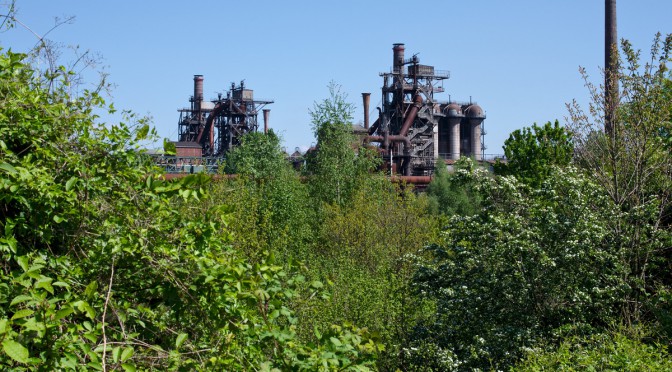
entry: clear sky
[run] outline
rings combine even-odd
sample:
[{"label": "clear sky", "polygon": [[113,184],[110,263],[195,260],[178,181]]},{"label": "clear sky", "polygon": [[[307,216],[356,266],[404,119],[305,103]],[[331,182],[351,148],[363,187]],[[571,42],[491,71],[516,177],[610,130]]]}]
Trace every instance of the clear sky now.
[{"label": "clear sky", "polygon": [[[178,109],[189,105],[189,98],[193,93],[193,74],[203,74],[205,99],[215,98],[218,92],[226,92],[232,83],[244,80],[257,99],[273,99],[269,125],[281,134],[288,151],[314,143],[309,113],[313,103],[328,97],[328,82],[335,81],[356,107],[355,123],[363,119],[361,92],[371,92],[372,118],[376,117],[375,106],[380,103],[381,72],[391,69],[393,43],[406,43],[406,56],[418,53],[421,63],[451,72],[451,78],[444,83],[445,92],[434,97],[440,100],[475,101],[486,111],[486,154],[501,154],[504,141],[514,129],[557,119],[564,123],[567,102],[576,99],[585,105],[588,96],[577,68],[584,66],[595,83],[601,82],[600,69],[604,63],[604,0],[521,0],[329,1],[181,1],[18,0],[18,18],[36,33],[44,34],[54,26],[54,17],[76,16],[75,23],[59,26],[46,37],[65,46],[76,45],[100,54],[112,82],[116,84],[112,99],[117,107],[152,117],[159,134],[172,140],[177,140]],[[627,38],[647,55],[656,32],[672,33],[672,0],[617,0],[619,38]],[[24,52],[35,44],[35,36],[21,27],[0,34],[0,46]]]}]

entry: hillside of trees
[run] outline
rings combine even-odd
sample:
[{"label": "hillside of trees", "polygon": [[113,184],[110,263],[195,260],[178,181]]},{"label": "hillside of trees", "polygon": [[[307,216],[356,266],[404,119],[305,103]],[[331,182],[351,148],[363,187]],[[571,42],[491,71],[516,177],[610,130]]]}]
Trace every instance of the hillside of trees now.
[{"label": "hillside of trees", "polygon": [[300,171],[290,166],[276,134],[251,133],[228,155],[224,169],[237,178],[214,178],[200,173],[168,182],[141,149],[144,141],[156,139],[148,119],[129,112],[121,123],[101,122],[100,113],[116,111],[101,90],[72,90],[73,73],[65,68],[39,68],[28,55],[0,49],[0,369],[5,370],[126,370],[314,371],[605,370],[672,370],[669,348],[672,338],[672,85],[668,68],[672,35],[657,36],[648,62],[624,40],[619,75],[621,96],[612,132],[604,133],[605,94],[585,77],[593,99],[588,108],[569,104],[569,124],[535,124],[512,133],[505,145],[507,160],[490,173],[466,157],[456,163],[454,173],[439,165],[427,192],[415,192],[411,186],[392,182],[378,170],[380,159],[370,148],[353,149],[352,106],[336,84],[330,84],[327,97],[314,103],[311,116],[318,147]]}]

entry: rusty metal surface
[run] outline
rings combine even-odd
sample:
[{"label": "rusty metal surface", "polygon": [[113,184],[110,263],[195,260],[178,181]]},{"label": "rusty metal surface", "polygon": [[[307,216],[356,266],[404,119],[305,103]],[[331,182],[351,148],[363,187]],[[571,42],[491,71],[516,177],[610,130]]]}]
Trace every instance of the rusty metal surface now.
[{"label": "rusty metal surface", "polygon": [[[268,104],[273,103],[273,100],[254,100],[252,90],[245,87],[243,80],[238,86],[233,82],[225,96],[219,95],[217,99],[204,103],[203,90],[203,83],[204,79],[202,75],[194,75],[194,92],[191,98],[191,108],[178,110],[181,114],[178,126],[178,142],[198,142],[202,147],[202,156],[223,157],[226,152],[240,143],[240,139],[244,134],[258,130],[257,114]],[[268,112],[264,109],[264,131],[268,131]]]},{"label": "rusty metal surface", "polygon": [[408,113],[401,129],[398,135],[406,136],[411,126],[414,122],[416,117],[419,110],[422,106],[423,100],[421,96],[416,94],[414,98],[413,103]]}]

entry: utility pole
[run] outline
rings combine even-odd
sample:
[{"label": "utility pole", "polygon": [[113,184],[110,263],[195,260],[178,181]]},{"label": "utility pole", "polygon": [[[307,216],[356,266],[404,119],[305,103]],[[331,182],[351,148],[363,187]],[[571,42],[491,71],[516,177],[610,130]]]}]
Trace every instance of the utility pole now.
[{"label": "utility pole", "polygon": [[619,101],[618,58],[617,24],[616,7],[616,0],[605,0],[605,132],[611,134],[613,131],[615,116]]}]

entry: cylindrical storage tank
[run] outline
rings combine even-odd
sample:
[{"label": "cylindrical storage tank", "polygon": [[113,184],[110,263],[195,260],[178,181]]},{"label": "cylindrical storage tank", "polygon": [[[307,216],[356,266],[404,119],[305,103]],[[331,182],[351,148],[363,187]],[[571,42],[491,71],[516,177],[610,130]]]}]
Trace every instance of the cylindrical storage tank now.
[{"label": "cylindrical storage tank", "polygon": [[485,116],[481,107],[475,104],[471,104],[465,111],[465,116],[469,119],[470,129],[471,155],[477,160],[482,160],[481,133],[481,125],[485,117]]},{"label": "cylindrical storage tank", "polygon": [[403,67],[405,47],[403,43],[394,43],[393,46],[393,72],[396,73],[403,72]]},{"label": "cylindrical storage tank", "polygon": [[203,75],[194,75],[194,85],[193,106],[192,110],[196,111],[201,109],[201,104],[203,101]]},{"label": "cylindrical storage tank", "polygon": [[455,103],[450,103],[444,110],[448,122],[449,138],[449,157],[454,160],[458,160],[460,156],[460,124],[465,115],[462,112],[461,106]]}]

